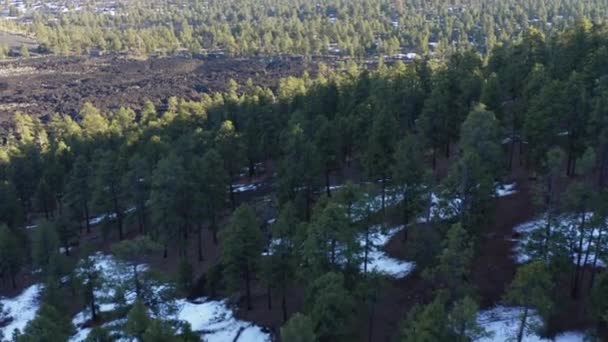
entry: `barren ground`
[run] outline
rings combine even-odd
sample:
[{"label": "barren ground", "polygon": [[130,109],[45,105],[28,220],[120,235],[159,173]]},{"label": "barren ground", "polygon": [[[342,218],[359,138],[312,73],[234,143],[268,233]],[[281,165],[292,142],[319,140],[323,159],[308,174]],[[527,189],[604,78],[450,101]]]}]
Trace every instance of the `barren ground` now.
[{"label": "barren ground", "polygon": [[122,106],[140,107],[147,98],[161,106],[168,97],[177,96],[192,99],[199,98],[202,93],[224,90],[228,80],[233,78],[242,85],[249,77],[256,84],[275,88],[280,77],[291,75],[301,75],[303,71],[311,68],[304,61],[296,58],[273,59],[265,58],[236,59],[230,58],[190,58],[180,57],[152,58],[145,60],[136,60],[113,56],[95,58],[83,57],[45,57],[0,61],[0,121],[5,123],[17,110],[38,116],[43,116],[56,112],[72,115],[76,114],[84,102],[89,101],[103,110],[114,110]]}]

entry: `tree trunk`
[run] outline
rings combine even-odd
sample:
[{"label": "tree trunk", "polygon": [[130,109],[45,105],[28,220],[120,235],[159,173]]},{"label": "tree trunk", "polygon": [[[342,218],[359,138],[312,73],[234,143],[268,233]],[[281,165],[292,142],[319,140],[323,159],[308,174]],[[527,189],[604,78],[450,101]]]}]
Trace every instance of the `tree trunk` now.
[{"label": "tree trunk", "polygon": [[409,201],[406,193],[404,193],[403,196],[403,221],[405,228],[404,226],[402,237],[402,243],[406,243],[408,235],[407,232],[407,227],[409,223],[409,209],[408,211]]},{"label": "tree trunk", "polygon": [[581,266],[583,251],[584,234],[585,216],[585,211],[583,211],[582,214],[581,224],[579,228],[579,232],[580,236],[578,246],[577,256],[577,260],[575,270],[574,281],[571,294],[572,298],[578,298],[578,292],[579,282],[581,270]]},{"label": "tree trunk", "polygon": [[311,217],[311,194],[310,187],[309,184],[306,188],[306,210],[305,214],[306,222],[309,222]]},{"label": "tree trunk", "polygon": [[17,289],[16,278],[15,274],[11,274],[11,282],[13,289]]},{"label": "tree trunk", "polygon": [[524,158],[522,158],[523,154],[523,141],[520,141],[519,144],[519,165],[522,166],[523,164]]},{"label": "tree trunk", "polygon": [[141,293],[140,286],[138,276],[137,264],[134,264],[133,266],[134,278],[135,287],[136,297],[138,300],[140,297],[140,291]]},{"label": "tree trunk", "polygon": [[596,243],[595,249],[595,253],[592,266],[590,282],[590,288],[593,288],[594,283],[595,279],[597,263],[599,256],[601,252],[602,240],[602,235],[604,231],[605,224],[602,224],[599,229],[598,233],[598,237]]},{"label": "tree trunk", "polygon": [[90,316],[92,317],[92,321],[96,321],[97,316],[96,309],[94,291],[91,283],[93,279],[89,278],[89,294],[91,299],[90,302],[90,307],[92,315]]},{"label": "tree trunk", "polygon": [[216,220],[216,216],[215,213],[212,213],[211,218],[212,218],[211,223],[211,229],[213,237],[213,241],[214,245],[217,245],[218,241],[217,232]]},{"label": "tree trunk", "polygon": [[606,180],[606,175],[608,171],[608,146],[604,146],[601,150],[602,151],[600,159],[598,177],[598,185],[600,189],[604,189]]},{"label": "tree trunk", "polygon": [[326,188],[327,197],[331,197],[330,180],[330,172],[329,168],[326,168],[325,172],[325,176]]},{"label": "tree trunk", "polygon": [[198,226],[198,258],[199,262],[202,262],[203,260],[202,241],[202,224],[199,223],[197,226]]},{"label": "tree trunk", "polygon": [[517,336],[517,342],[522,342],[525,329],[526,321],[527,321],[528,311],[529,310],[526,306],[526,308],[524,308],[524,312],[521,319],[520,324],[520,325]]},{"label": "tree trunk", "polygon": [[368,342],[372,342],[373,340],[373,331],[374,323],[373,325],[375,314],[375,300],[373,300],[370,306],[370,314],[368,318]]},{"label": "tree trunk", "polygon": [[283,322],[286,322],[287,320],[287,313],[286,294],[286,290],[287,289],[283,288],[282,293],[281,306],[282,310]]},{"label": "tree trunk", "polygon": [[543,256],[546,263],[548,261],[549,253],[549,246],[551,237],[551,233],[552,229],[551,228],[552,215],[552,211],[553,210],[549,209],[547,215],[547,223],[545,229],[545,239],[543,249]]},{"label": "tree trunk", "polygon": [[246,293],[246,298],[247,310],[252,310],[251,296],[250,279],[250,272],[249,267],[246,267],[245,270]]},{"label": "tree trunk", "polygon": [[267,304],[268,310],[272,310],[272,295],[271,286],[269,283],[267,286]]},{"label": "tree trunk", "polygon": [[145,220],[146,222],[145,216],[146,218],[145,211],[145,205],[140,205],[139,208],[138,213],[140,214],[138,215],[139,221],[139,230],[141,234],[145,234]]},{"label": "tree trunk", "polygon": [[515,146],[515,136],[512,132],[511,139],[509,155],[509,159],[508,166],[510,171],[512,171],[513,167],[513,162]]},{"label": "tree trunk", "polygon": [[385,213],[386,191],[386,179],[383,175],[382,177],[382,207],[383,217]]},{"label": "tree trunk", "polygon": [[250,158],[249,161],[249,166],[248,170],[249,180],[251,181],[253,177],[255,174],[255,162],[254,160]]},{"label": "tree trunk", "polygon": [[236,201],[235,197],[234,188],[232,182],[232,174],[230,177],[230,184],[229,188],[230,194],[230,199],[232,211],[236,209]]},{"label": "tree trunk", "polygon": [[369,251],[369,227],[367,227],[365,233],[365,241],[364,260],[364,274],[367,274],[368,257]]},{"label": "tree trunk", "polygon": [[436,149],[437,148],[433,147],[432,160],[432,168],[434,172],[436,169],[437,164]]},{"label": "tree trunk", "polygon": [[86,229],[87,233],[90,233],[90,221],[89,223],[90,217],[88,205],[88,202],[85,201],[84,204],[85,222]]},{"label": "tree trunk", "polygon": [[[587,245],[587,249],[585,252],[585,257],[582,264],[584,266],[582,267],[586,266],[588,264],[591,246],[591,244],[593,240],[593,233],[595,230],[596,229],[592,228],[588,241]],[[583,268],[582,273],[584,273],[584,269],[585,268]],[[581,278],[583,278],[583,277],[581,274]]]}]

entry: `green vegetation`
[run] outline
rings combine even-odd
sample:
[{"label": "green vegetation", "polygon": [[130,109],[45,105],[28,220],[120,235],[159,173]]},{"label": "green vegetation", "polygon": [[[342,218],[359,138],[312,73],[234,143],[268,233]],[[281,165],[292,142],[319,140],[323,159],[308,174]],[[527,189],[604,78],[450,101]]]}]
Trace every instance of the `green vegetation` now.
[{"label": "green vegetation", "polygon": [[[375,70],[349,61],[331,68],[320,64],[318,74],[282,79],[275,90],[231,81],[226,92],[205,95],[198,101],[168,98],[160,110],[149,103],[141,110],[125,108],[103,113],[88,102],[75,117],[55,113],[46,121],[18,112],[0,154],[0,273],[19,287],[19,273],[39,268],[45,285],[42,310],[17,340],[45,340],[49,333],[61,340],[73,332],[61,308],[61,293],[69,287],[59,281],[74,268],[70,247],[87,245],[85,231],[99,228],[114,254],[128,265],[126,290],[135,292],[135,304],[121,303],[122,317],[128,317],[125,333],[145,341],[189,339],[188,331],[158,318],[158,303],[150,297],[148,276],[137,267],[153,258],[159,262],[174,257],[180,290],[185,293],[197,283],[203,261],[212,265],[204,277],[211,296],[219,293],[252,311],[255,300],[267,293],[269,310],[277,294],[282,302],[278,320],[286,322],[280,334],[304,341],[349,341],[360,337],[358,326],[364,318],[372,340],[374,313],[384,291],[376,291],[383,277],[368,266],[374,234],[386,230],[388,222],[406,225],[405,243],[391,245],[419,258],[411,283],[421,290],[397,337],[403,341],[472,340],[487,333],[476,323],[476,312],[486,293],[478,292],[475,263],[493,232],[497,183],[503,183],[511,168],[518,167],[549,222],[528,263],[520,266],[504,297],[506,303],[525,307],[518,340],[528,327],[534,311],[548,319],[566,309],[553,304],[564,298],[584,308],[586,328],[603,328],[606,312],[606,271],[588,267],[606,258],[606,190],[608,171],[608,70],[606,66],[608,30],[583,20],[561,35],[546,37],[534,27],[524,32],[520,41],[498,46],[484,59],[473,50],[460,51],[443,60],[421,60],[411,63],[378,64]],[[85,259],[77,286],[95,317],[95,290],[103,282]],[[269,183],[260,202],[241,195],[235,183],[259,176],[259,163],[272,168],[264,180]],[[576,241],[565,253],[556,221],[560,215],[573,215],[579,222],[569,241]],[[216,260],[204,260],[205,235],[218,244]],[[334,188],[330,178],[340,171],[350,171],[352,182]],[[29,239],[25,227],[35,215],[40,218]],[[306,297],[299,307],[287,307],[287,298]],[[277,210],[278,220],[268,221],[264,209]],[[514,151],[520,152],[521,168],[513,163]]]}]

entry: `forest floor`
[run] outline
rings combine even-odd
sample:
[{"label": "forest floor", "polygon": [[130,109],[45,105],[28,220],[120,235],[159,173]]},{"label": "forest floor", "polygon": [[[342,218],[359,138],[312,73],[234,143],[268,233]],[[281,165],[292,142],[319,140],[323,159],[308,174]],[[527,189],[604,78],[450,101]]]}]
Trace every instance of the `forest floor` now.
[{"label": "forest floor", "polygon": [[[535,218],[536,212],[532,201],[531,184],[525,169],[517,166],[506,179],[515,182],[517,193],[497,198],[492,222],[483,235],[474,264],[472,278],[477,291],[481,309],[490,309],[500,304],[507,285],[511,282],[517,266],[514,256],[515,241],[518,237],[513,228]],[[432,300],[432,290],[422,277],[418,268],[406,277],[398,279],[389,278],[382,285],[371,323],[366,305],[360,305],[357,311],[356,340],[367,340],[371,330],[371,341],[391,341],[398,332],[403,318],[414,305]],[[283,322],[279,295],[274,293],[271,297],[272,309],[268,308],[267,288],[259,281],[255,281],[253,292],[253,309],[249,311],[242,309],[235,311],[236,317],[266,328],[276,337]],[[269,162],[263,172],[251,179],[244,175],[234,183],[245,185],[252,184],[259,185],[237,194],[237,202],[247,202],[255,207],[264,222],[276,215],[268,208],[269,194],[275,181],[273,164]],[[203,240],[204,261],[197,262],[196,235],[190,240],[189,259],[194,265],[195,291],[190,294],[192,298],[211,295],[205,285],[205,275],[209,268],[218,263],[221,253],[220,247],[213,243],[212,234],[204,229]],[[573,318],[585,316],[579,313],[581,301],[570,301],[566,305],[575,313],[573,317],[556,317],[548,322],[548,333],[553,334],[568,330],[583,330],[589,327],[584,320]],[[111,246],[117,240],[112,227],[104,239],[104,230],[99,224],[88,234],[82,234],[81,246],[87,245],[108,254]],[[179,258],[175,249],[171,249],[167,260],[158,255],[145,261],[155,270],[167,275],[176,274],[178,268]],[[28,269],[18,278],[18,289],[12,289],[8,281],[0,286],[0,294],[11,297],[41,280]],[[401,232],[392,238],[383,248],[389,256],[402,260],[408,260],[408,251]],[[289,315],[302,309],[304,305],[304,287],[296,285],[291,287],[287,296],[287,306]],[[332,178],[332,184],[342,184],[345,180],[360,181],[360,175],[356,168],[348,168],[335,174]],[[389,208],[385,217],[376,217],[377,222],[383,220],[389,225],[400,224],[397,213]],[[82,301],[75,300],[70,310],[73,316],[82,309]],[[134,223],[129,223],[127,238],[136,237],[138,233]],[[72,259],[77,260],[81,247],[73,250]],[[566,292],[569,283],[565,281],[560,287]],[[441,159],[439,165],[446,166],[449,162]],[[227,293],[218,293],[217,298],[225,297]],[[227,216],[220,225],[227,224]],[[519,165],[516,155],[515,165]]]}]

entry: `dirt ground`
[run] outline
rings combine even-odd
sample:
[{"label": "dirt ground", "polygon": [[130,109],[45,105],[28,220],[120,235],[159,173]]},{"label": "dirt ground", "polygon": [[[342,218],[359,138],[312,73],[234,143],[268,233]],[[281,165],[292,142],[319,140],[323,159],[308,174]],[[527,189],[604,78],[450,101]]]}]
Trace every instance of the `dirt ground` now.
[{"label": "dirt ground", "polygon": [[44,116],[55,112],[64,114],[75,115],[87,100],[105,111],[115,110],[122,106],[131,106],[139,109],[147,99],[162,107],[168,97],[173,96],[197,99],[204,93],[225,90],[228,79],[233,79],[243,85],[249,78],[256,84],[276,88],[279,79],[284,76],[302,74],[304,70],[314,70],[314,62],[308,63],[298,58],[252,58],[244,59],[203,57],[199,58],[172,57],[137,60],[117,56],[95,57],[43,57],[0,61],[0,122],[6,122],[17,110],[37,116]]}]

